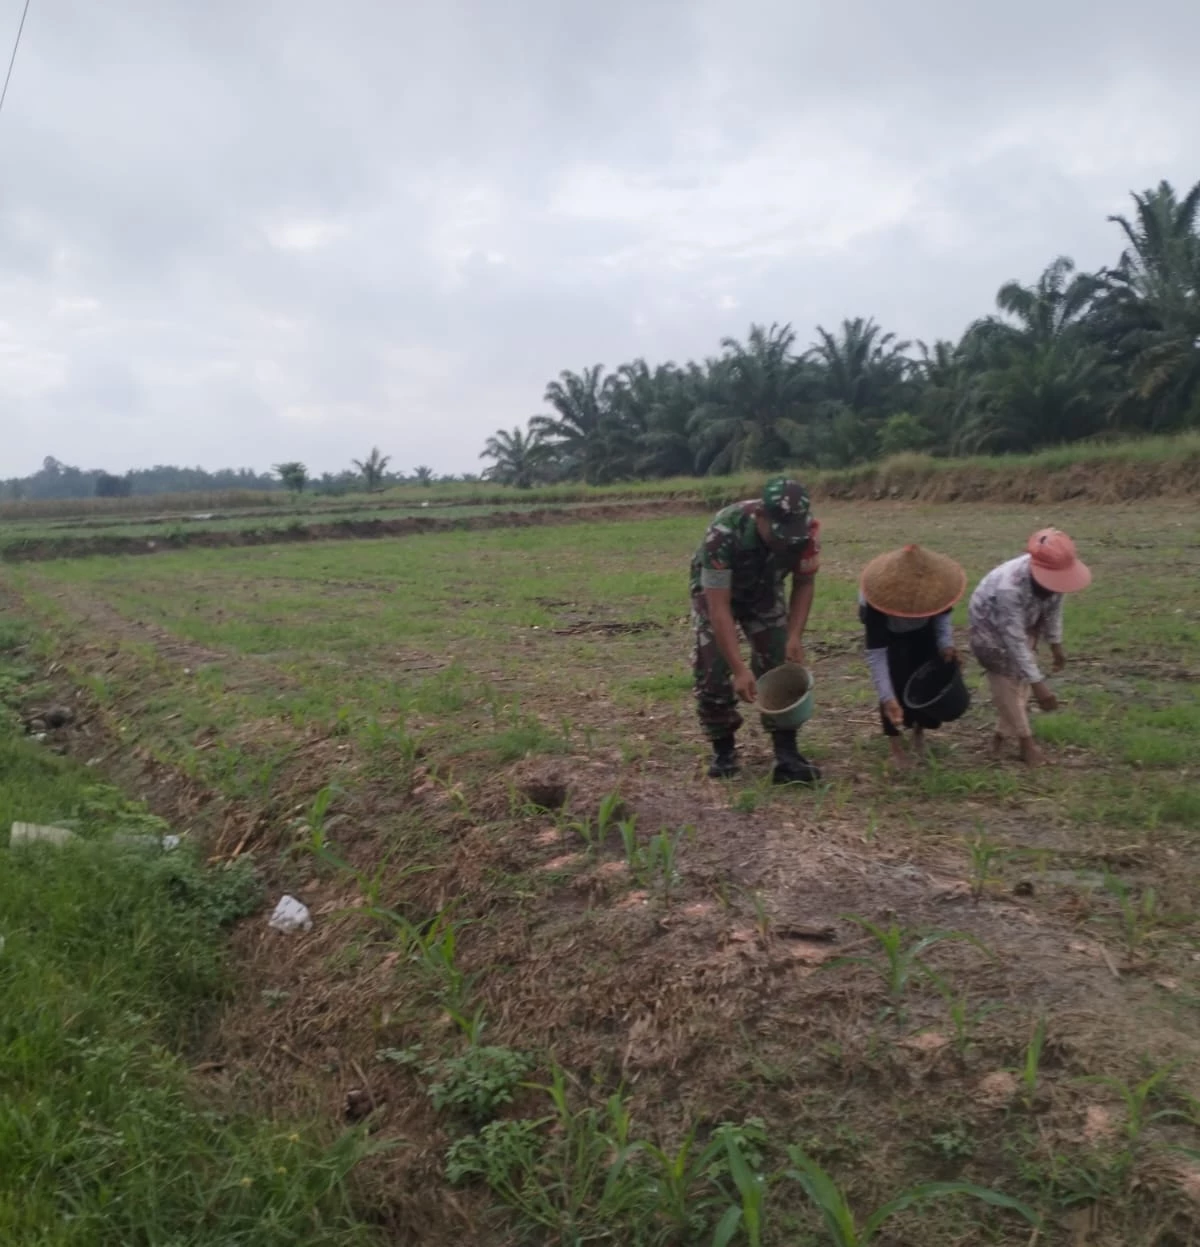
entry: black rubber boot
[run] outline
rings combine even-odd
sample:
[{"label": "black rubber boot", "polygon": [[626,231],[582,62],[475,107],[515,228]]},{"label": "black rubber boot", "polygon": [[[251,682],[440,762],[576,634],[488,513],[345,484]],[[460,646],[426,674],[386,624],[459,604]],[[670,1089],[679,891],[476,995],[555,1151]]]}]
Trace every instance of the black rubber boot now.
[{"label": "black rubber boot", "polygon": [[821,771],[800,754],[797,749],[797,735],[796,730],[772,731],[776,763],[772,775],[772,783],[777,784],[813,784],[821,778]]},{"label": "black rubber boot", "polygon": [[732,734],[712,741],[713,756],[708,769],[708,777],[718,779],[731,778],[739,772],[740,766],[737,758],[735,738]]}]

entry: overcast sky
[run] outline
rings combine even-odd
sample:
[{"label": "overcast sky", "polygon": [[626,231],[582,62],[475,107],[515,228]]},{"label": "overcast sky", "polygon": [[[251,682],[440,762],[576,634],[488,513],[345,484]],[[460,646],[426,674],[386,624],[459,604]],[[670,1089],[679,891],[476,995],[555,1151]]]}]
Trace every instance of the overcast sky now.
[{"label": "overcast sky", "polygon": [[[805,345],[817,324],[870,314],[905,338],[956,337],[1008,278],[1032,279],[1059,252],[1090,268],[1114,259],[1120,246],[1106,215],[1164,176],[1183,188],[1200,178],[1200,5],[1194,0],[1011,0],[1007,3],[780,0],[409,0],[33,0],[0,128],[0,476],[33,471],[45,455],[113,471],[161,462],[264,468],[285,458],[336,471],[377,443],[397,467],[476,472],[485,436],[539,411],[545,382],[566,367],[702,357],[753,322],[792,321]],[[0,55],[6,64],[23,0],[0,0]]]}]

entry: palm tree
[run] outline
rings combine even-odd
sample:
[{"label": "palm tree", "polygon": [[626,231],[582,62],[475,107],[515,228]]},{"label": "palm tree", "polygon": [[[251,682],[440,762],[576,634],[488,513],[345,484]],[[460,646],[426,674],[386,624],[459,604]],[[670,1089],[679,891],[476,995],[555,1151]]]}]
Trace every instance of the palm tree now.
[{"label": "palm tree", "polygon": [[578,476],[588,483],[601,483],[619,476],[625,467],[620,454],[619,422],[615,419],[612,405],[616,381],[614,377],[603,377],[603,365],[596,365],[578,374],[565,371],[547,386],[543,399],[556,411],[554,416],[536,415],[530,422],[530,431],[542,437],[559,453],[568,474]]},{"label": "palm tree", "polygon": [[671,363],[656,366],[653,371],[642,358],[620,367],[611,379],[607,448],[621,472],[645,476],[683,475],[694,471],[694,459],[688,423],[705,396],[704,373],[694,363],[683,371]]},{"label": "palm tree", "polygon": [[691,418],[690,428],[694,438],[697,468],[715,474],[780,467],[803,434],[803,424],[810,398],[810,379],[791,350],[796,337],[790,325],[773,325],[768,329],[753,324],[745,344],[729,337],[722,341],[723,357],[708,361],[709,394]]},{"label": "palm tree", "polygon": [[696,459],[691,426],[694,417],[710,395],[709,378],[704,369],[693,362],[681,370],[670,364],[655,371],[655,400],[646,417],[644,430],[638,438],[638,453],[635,463],[636,470],[643,475],[665,477],[693,474],[696,470]]},{"label": "palm tree", "polygon": [[917,413],[930,435],[930,447],[933,453],[947,455],[959,450],[958,440],[966,419],[976,404],[977,394],[978,370],[971,367],[968,347],[963,341],[956,345],[946,340],[937,340],[931,348],[923,342],[916,343],[921,356],[913,363],[913,376],[918,386]]},{"label": "palm tree", "polygon": [[1153,429],[1168,429],[1195,419],[1200,396],[1200,181],[1180,200],[1171,184],[1163,180],[1157,188],[1133,195],[1136,210],[1133,221],[1121,215],[1108,218],[1121,227],[1128,244],[1115,267],[1102,274],[1105,292],[1098,305],[1097,331],[1117,363],[1128,369],[1132,381],[1114,408],[1114,419]]},{"label": "palm tree", "polygon": [[1098,277],[1076,272],[1072,259],[1059,256],[1030,287],[1011,280],[999,289],[996,302],[1003,316],[991,316],[975,323],[965,334],[959,351],[975,374],[968,396],[972,408],[963,418],[957,438],[957,449],[1023,452],[1041,445],[1092,436],[1100,430],[1111,384],[1111,372],[1094,340],[1090,318],[1101,283]]},{"label": "palm tree", "polygon": [[1011,281],[1002,286],[996,296],[997,306],[1017,325],[994,319],[990,321],[997,334],[1019,345],[1044,344],[1075,331],[1087,315],[1102,283],[1096,275],[1075,272],[1074,260],[1061,255],[1048,266],[1034,286],[1022,286],[1018,281]]},{"label": "palm tree", "polygon": [[387,467],[390,461],[390,456],[382,456],[378,448],[374,446],[366,460],[352,460],[355,467],[363,477],[368,492],[374,492],[382,481]]},{"label": "palm tree", "polygon": [[545,477],[552,456],[550,448],[540,433],[532,430],[524,432],[517,426],[510,431],[501,429],[489,438],[480,458],[488,458],[496,461],[483,473],[486,479],[526,490]]},{"label": "palm tree", "polygon": [[413,472],[413,476],[416,481],[423,486],[428,487],[432,486],[434,475],[433,471],[429,466],[421,465],[415,468]]},{"label": "palm tree", "polygon": [[809,453],[816,461],[837,467],[874,457],[878,450],[878,434],[886,417],[907,409],[912,388],[909,382],[912,365],[904,353],[911,344],[883,331],[872,319],[857,318],[843,321],[839,335],[817,327],[818,340],[804,356],[821,397],[820,418],[809,435]]},{"label": "palm tree", "polygon": [[1180,200],[1171,184],[1165,180],[1155,189],[1132,195],[1137,209],[1135,222],[1119,214],[1108,218],[1120,226],[1129,244],[1115,268],[1105,275],[1160,311],[1177,304],[1190,305],[1198,293],[1195,286],[1197,253],[1200,243],[1197,227],[1200,220],[1200,181]]},{"label": "palm tree", "polygon": [[957,436],[959,449],[976,452],[1021,452],[1043,445],[1086,439],[1099,431],[1111,380],[1110,371],[1100,351],[1081,339],[1060,338],[1008,356],[977,379],[973,409],[965,418]]},{"label": "palm tree", "polygon": [[905,355],[912,343],[897,340],[894,334],[884,332],[872,319],[859,318],[842,322],[840,337],[819,326],[817,332],[819,340],[809,350],[808,357],[821,368],[823,375],[822,387],[826,398],[864,416],[882,417],[903,407],[902,391],[912,365]]}]

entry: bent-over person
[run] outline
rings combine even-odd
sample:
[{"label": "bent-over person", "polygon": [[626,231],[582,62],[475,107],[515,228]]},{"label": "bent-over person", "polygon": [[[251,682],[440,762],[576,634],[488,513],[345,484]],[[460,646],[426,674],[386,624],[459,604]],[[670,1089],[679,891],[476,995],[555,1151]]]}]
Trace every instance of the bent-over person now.
[{"label": "bent-over person", "polygon": [[[691,563],[690,585],[694,642],[693,666],[696,703],[701,726],[713,748],[708,774],[716,779],[734,776],[739,769],[735,735],[744,722],[738,703],[753,704],[757,698],[757,677],[787,661],[804,665],[803,637],[812,604],[815,576],[819,567],[819,522],[811,517],[808,493],[799,482],[780,476],[767,481],[761,498],[736,503],[721,510],[713,519]],[[775,760],[773,783],[812,783],[821,777],[819,770],[798,752],[796,729],[780,728],[768,714],[762,714],[763,727],[772,735]],[[750,646],[750,664],[743,658],[738,637],[739,626]],[[785,600],[784,581],[791,576],[791,595]]]},{"label": "bent-over person", "polygon": [[904,747],[903,729],[912,729],[914,748],[919,756],[924,751],[924,732],[941,728],[942,722],[931,709],[915,709],[905,701],[905,689],[911,677],[929,662],[940,659],[948,664],[958,664],[950,612],[966,590],[965,570],[951,558],[912,544],[876,557],[867,564],[860,579],[859,618],[864,626],[866,659],[878,698],[881,727],[889,742],[891,764],[908,768],[913,760]]},{"label": "bent-over person", "polygon": [[1041,641],[1048,643],[1056,673],[1066,664],[1063,648],[1063,594],[1083,590],[1091,581],[1091,572],[1079,558],[1069,536],[1052,527],[1036,533],[1028,540],[1026,552],[988,572],[976,589],[969,604],[970,649],[986,672],[997,717],[993,746],[998,753],[1007,739],[1016,741],[1022,759],[1029,765],[1038,765],[1045,760],[1033,737],[1027,710],[1030,691],[1044,711],[1057,709],[1057,698],[1039,667],[1036,652]]}]

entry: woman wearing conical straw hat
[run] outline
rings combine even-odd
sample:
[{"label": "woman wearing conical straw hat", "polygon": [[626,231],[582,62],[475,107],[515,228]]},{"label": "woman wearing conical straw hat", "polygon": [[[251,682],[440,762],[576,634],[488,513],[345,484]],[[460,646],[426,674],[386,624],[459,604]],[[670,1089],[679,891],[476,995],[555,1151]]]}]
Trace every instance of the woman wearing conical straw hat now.
[{"label": "woman wearing conical straw hat", "polygon": [[1073,542],[1066,534],[1052,527],[1035,532],[1027,542],[1026,553],[993,569],[976,587],[969,604],[970,647],[987,674],[997,718],[993,747],[998,753],[1008,738],[1015,739],[1022,759],[1032,767],[1045,761],[1033,738],[1027,710],[1030,691],[1044,711],[1056,710],[1058,701],[1038,666],[1036,651],[1040,639],[1049,643],[1055,673],[1063,668],[1063,594],[1085,589],[1092,579],[1090,569],[1079,559]]},{"label": "woman wearing conical straw hat", "polygon": [[860,580],[859,617],[865,628],[866,658],[878,696],[882,730],[888,738],[892,765],[906,767],[913,764],[903,742],[903,729],[912,728],[917,754],[924,751],[924,731],[938,729],[943,722],[929,711],[915,710],[901,700],[910,677],[931,660],[958,663],[950,612],[966,590],[966,572],[957,562],[945,556],[912,544],[878,556],[866,565]]}]

